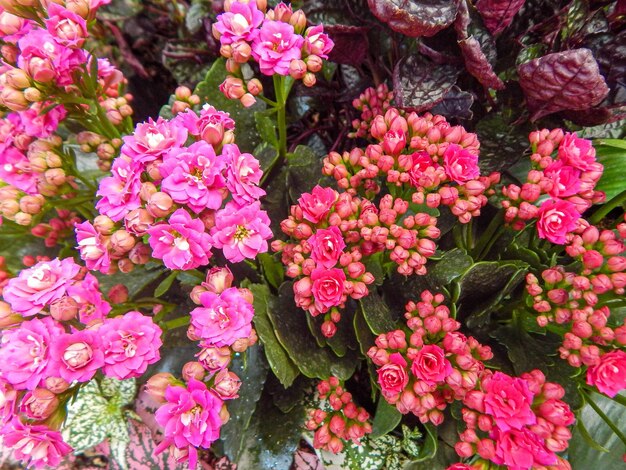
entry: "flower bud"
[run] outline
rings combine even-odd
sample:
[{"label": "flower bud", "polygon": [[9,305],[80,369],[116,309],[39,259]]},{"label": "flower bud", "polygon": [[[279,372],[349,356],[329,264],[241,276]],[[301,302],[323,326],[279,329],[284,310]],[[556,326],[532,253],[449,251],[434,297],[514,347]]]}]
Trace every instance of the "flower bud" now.
[{"label": "flower bud", "polygon": [[196,356],[205,369],[212,373],[227,367],[231,360],[231,350],[227,347],[204,347]]},{"label": "flower bud", "polygon": [[223,369],[215,375],[213,390],[224,400],[234,399],[239,398],[237,394],[241,386],[241,381],[237,375],[225,369]]},{"label": "flower bud", "polygon": [[154,375],[146,382],[144,389],[147,394],[158,403],[165,403],[165,392],[168,386],[176,384],[176,379],[171,373],[162,372]]},{"label": "flower bud", "polygon": [[20,411],[26,415],[30,419],[36,420],[38,421],[47,419],[59,406],[59,400],[53,392],[44,388],[37,388],[34,390],[26,393],[22,399],[20,405]]},{"label": "flower bud", "polygon": [[121,304],[127,302],[129,297],[129,290],[125,285],[121,284],[117,284],[112,286],[108,292],[108,297],[112,304]]},{"label": "flower bud", "polygon": [[250,93],[245,93],[240,99],[241,104],[246,108],[248,108],[252,106],[256,103],[256,98]]},{"label": "flower bud", "polygon": [[199,380],[199,381],[203,380],[206,374],[206,371],[200,362],[192,361],[187,363],[183,366],[182,373],[183,378],[186,382],[192,379]]},{"label": "flower bud", "polygon": [[167,194],[163,192],[157,192],[151,195],[146,207],[149,213],[156,218],[166,217],[170,213],[174,203],[171,197]]},{"label": "flower bud", "polygon": [[314,74],[312,73],[306,73],[303,78],[302,81],[305,86],[310,87],[314,86],[315,85],[317,80]]},{"label": "flower bud", "polygon": [[261,83],[258,79],[254,78],[254,79],[249,80],[247,84],[247,88],[248,92],[254,96],[256,96],[263,92],[263,87]]},{"label": "flower bud", "polygon": [[55,320],[60,321],[68,321],[74,319],[78,313],[78,304],[73,298],[68,296],[65,296],[52,302],[50,306],[50,314]]}]

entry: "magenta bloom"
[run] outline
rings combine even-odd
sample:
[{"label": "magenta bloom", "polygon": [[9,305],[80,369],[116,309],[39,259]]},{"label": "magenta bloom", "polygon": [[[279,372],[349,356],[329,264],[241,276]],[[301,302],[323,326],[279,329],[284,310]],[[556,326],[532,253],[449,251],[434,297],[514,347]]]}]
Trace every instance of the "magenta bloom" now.
[{"label": "magenta bloom", "polygon": [[443,156],[445,173],[450,179],[459,184],[462,184],[478,177],[480,173],[478,166],[478,156],[473,154],[456,144],[449,144],[445,151]]},{"label": "magenta bloom", "polygon": [[172,121],[172,124],[181,125],[193,136],[201,139],[212,145],[217,145],[221,143],[226,130],[233,130],[235,127],[235,123],[228,113],[218,110],[209,104],[205,104],[200,112],[199,117],[194,111],[189,109],[183,113],[179,113]]},{"label": "magenta bloom", "polygon": [[533,400],[533,394],[530,390],[526,381],[520,378],[515,378],[500,372],[496,372],[484,387],[486,393],[484,401],[485,412],[493,417],[499,429],[503,431],[508,431],[512,429],[522,429],[524,426],[536,423],[536,417],[531,408]]},{"label": "magenta bloom", "polygon": [[53,337],[65,334],[64,328],[49,316],[42,319],[35,318],[29,321],[22,322],[17,328],[3,331],[0,343],[0,375],[18,390],[28,389],[33,391],[48,374],[46,370],[50,359],[49,349]]},{"label": "magenta bloom", "polygon": [[225,257],[232,262],[239,262],[245,258],[252,259],[256,257],[258,253],[266,252],[268,248],[267,240],[273,236],[269,227],[270,221],[265,211],[260,210],[260,202],[257,201],[249,205],[240,207],[235,203],[229,202],[224,209],[216,213],[215,225],[211,230],[214,246],[222,249]]},{"label": "magenta bloom", "polygon": [[171,269],[185,270],[194,269],[199,266],[208,264],[211,246],[211,237],[205,231],[205,226],[201,220],[192,218],[186,210],[178,208],[170,217],[167,223],[163,223],[153,226],[148,231],[149,237],[149,243],[153,251],[152,257],[162,259],[165,266]]},{"label": "magenta bloom", "polygon": [[80,48],[88,35],[86,21],[79,15],[55,3],[50,3],[47,7],[48,18],[45,22],[46,28],[50,34],[56,38],[63,45],[73,48]]},{"label": "magenta bloom", "polygon": [[28,194],[33,194],[37,193],[37,175],[31,169],[29,160],[24,154],[14,147],[10,146],[0,152],[0,180],[6,183],[14,186],[18,189]]},{"label": "magenta bloom", "polygon": [[378,369],[378,382],[381,387],[381,393],[387,398],[391,398],[396,396],[403,392],[408,383],[409,380],[407,372],[407,363],[403,356],[399,353],[394,353],[389,356],[389,362]]},{"label": "magenta bloom", "polygon": [[411,367],[411,371],[415,377],[431,385],[444,382],[446,377],[452,373],[452,367],[448,359],[446,359],[444,350],[438,346],[431,344],[421,348],[415,358]]},{"label": "magenta bloom", "polygon": [[123,155],[115,159],[111,171],[113,176],[105,178],[100,181],[99,188],[97,195],[102,198],[96,203],[96,209],[102,214],[106,215],[116,222],[122,220],[128,212],[141,206],[141,201],[139,195],[141,187],[141,173],[143,170],[143,166],[135,162],[131,162],[129,157]]},{"label": "magenta bloom", "polygon": [[566,243],[566,235],[572,232],[577,227],[577,221],[580,217],[580,213],[577,210],[575,205],[569,201],[557,199],[550,199],[543,202],[538,211],[537,230],[539,237],[543,239],[547,239],[553,243],[562,245]]},{"label": "magenta bloom", "polygon": [[155,324],[151,318],[136,311],[131,311],[122,316],[106,319],[103,324],[97,331],[100,338],[104,355],[104,363],[103,372],[107,376],[122,380],[141,376],[150,364],[157,362],[160,358],[159,349],[162,344],[161,336],[163,331]]},{"label": "magenta bloom", "polygon": [[83,280],[76,283],[68,289],[68,295],[72,297],[78,304],[79,308],[79,321],[84,324],[89,324],[96,320],[101,320],[105,318],[111,310],[110,304],[105,301],[99,287],[99,283],[96,277],[88,273]]},{"label": "magenta bloom", "polygon": [[298,200],[298,202],[303,212],[303,218],[315,224],[320,222],[326,216],[337,199],[338,195],[336,191],[331,188],[324,188],[318,185],[317,185],[312,189],[311,193],[303,193]]},{"label": "magenta bloom", "polygon": [[30,268],[20,271],[19,277],[10,279],[3,292],[4,300],[11,305],[12,310],[25,316],[32,316],[49,306],[53,301],[63,297],[81,268],[72,258],[66,258],[62,260],[56,258],[50,261],[42,261]]},{"label": "magenta bloom", "polygon": [[191,313],[191,325],[199,337],[203,340],[203,344],[212,345],[219,347],[232,345],[237,339],[249,338],[251,331],[251,323],[254,312],[252,305],[243,298],[237,288],[232,287],[225,290],[219,295],[209,292],[203,293],[200,297],[202,307],[195,308]]},{"label": "magenta bloom", "polygon": [[558,148],[558,158],[566,164],[583,171],[591,169],[592,165],[596,160],[595,148],[592,145],[591,140],[582,139],[577,137],[576,133],[566,133]]},{"label": "magenta bloom", "polygon": [[506,465],[509,470],[528,470],[535,466],[545,466],[554,465],[558,462],[555,454],[547,449],[542,439],[534,433],[525,428],[520,430],[512,430],[504,432],[498,432],[494,433],[496,437],[496,453],[492,460],[499,465]]},{"label": "magenta bloom", "polygon": [[328,269],[317,267],[311,273],[311,279],[313,282],[311,290],[315,301],[315,308],[322,313],[327,312],[331,307],[338,306],[344,301],[344,294],[346,277],[344,271],[338,268]]},{"label": "magenta bloom", "polygon": [[9,382],[4,379],[0,378],[0,426],[5,424],[11,420],[14,414],[17,397],[17,392]]},{"label": "magenta bloom", "polygon": [[562,197],[568,197],[577,194],[581,187],[580,170],[566,164],[561,160],[557,160],[552,163],[544,170],[544,174],[548,179],[552,181],[553,185],[549,193],[549,195],[555,198]]},{"label": "magenta bloom", "polygon": [[289,75],[289,65],[292,60],[301,58],[301,48],[304,41],[303,37],[294,33],[294,28],[290,24],[278,21],[272,21],[266,20],[261,27],[259,35],[255,39],[252,46],[252,53],[253,57],[259,64],[262,73],[269,76],[276,74],[285,76]]},{"label": "magenta bloom", "polygon": [[83,330],[68,334],[64,334],[53,339],[50,351],[50,355],[51,359],[48,366],[48,372],[50,376],[60,377],[70,383],[74,381],[85,382],[91,380],[96,373],[98,369],[104,365],[104,357],[100,340],[99,332],[91,330]]},{"label": "magenta bloom", "polygon": [[80,253],[81,258],[85,263],[87,268],[91,270],[97,270],[104,274],[108,273],[110,269],[111,261],[110,257],[102,236],[89,221],[75,224],[75,230],[76,238],[78,243],[77,247]]},{"label": "magenta bloom", "polygon": [[155,450],[157,454],[162,452],[173,444],[177,449],[188,450],[189,454],[189,468],[196,469],[197,459],[197,447],[208,448],[213,442],[219,438],[222,421],[219,415],[224,402],[202,382],[191,378],[188,383],[187,388],[180,386],[168,386],[165,392],[166,403],[157,410],[155,414],[156,421],[164,430],[164,439]]},{"label": "magenta bloom", "polygon": [[214,30],[218,32],[220,36],[220,43],[224,45],[229,45],[235,42],[242,41],[251,42],[258,36],[259,32],[258,28],[263,21],[264,15],[257,7],[254,1],[247,3],[236,1],[231,4],[230,11],[222,14],[217,17],[217,21],[213,26]]},{"label": "magenta bloom", "polygon": [[204,141],[199,141],[186,148],[172,150],[165,156],[162,164],[159,169],[163,178],[161,190],[170,195],[175,202],[186,205],[197,214],[206,209],[218,210],[221,206],[226,193],[221,189],[225,186],[224,178],[221,173],[225,165],[224,160],[216,156],[213,147]]},{"label": "magenta bloom", "polygon": [[[54,106],[53,102],[39,102],[31,104],[28,109],[15,114],[19,115],[19,118],[24,128],[24,133],[29,136],[39,138],[43,138],[48,137],[58,129],[59,122],[64,119],[67,114],[65,108],[61,105]],[[48,112],[42,113],[43,108],[46,108]]]},{"label": "magenta bloom", "polygon": [[121,152],[131,158],[134,162],[147,163],[161,157],[171,149],[183,147],[187,138],[187,132],[185,128],[178,125],[174,125],[160,116],[156,122],[150,118],[147,122],[141,123],[137,125],[133,134],[123,138],[124,142]]},{"label": "magenta bloom", "polygon": [[626,389],[626,352],[620,350],[616,350],[602,355],[598,364],[587,369],[587,383],[590,385],[595,385],[599,391],[610,397],[613,397],[622,390]]},{"label": "magenta bloom", "polygon": [[324,59],[328,59],[328,55],[334,46],[334,42],[330,39],[328,35],[324,33],[323,25],[320,24],[312,27],[307,30],[304,43],[304,48],[307,54],[314,54]]},{"label": "magenta bloom", "polygon": [[44,468],[42,467],[54,468],[58,467],[63,457],[71,452],[72,448],[64,442],[60,433],[52,430],[46,426],[42,425],[31,425],[22,423],[19,418],[15,417],[11,422],[4,426],[0,432],[5,447],[12,449],[14,458],[23,462],[26,467]]},{"label": "magenta bloom", "polygon": [[318,229],[307,241],[311,248],[311,257],[316,263],[316,264],[328,269],[335,267],[346,245],[340,230],[335,225],[327,229]]},{"label": "magenta bloom", "polygon": [[231,193],[233,198],[238,204],[243,205],[254,202],[266,194],[258,185],[264,172],[260,168],[260,163],[254,156],[248,153],[241,154],[239,148],[234,144],[226,144],[222,151],[222,155],[225,159],[227,167],[226,172],[226,187]]}]

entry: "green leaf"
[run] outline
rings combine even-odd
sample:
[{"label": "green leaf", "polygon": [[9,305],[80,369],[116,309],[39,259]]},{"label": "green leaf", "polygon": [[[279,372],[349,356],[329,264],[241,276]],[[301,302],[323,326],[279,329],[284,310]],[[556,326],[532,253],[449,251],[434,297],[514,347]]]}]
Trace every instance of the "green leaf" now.
[{"label": "green leaf", "polygon": [[298,145],[288,160],[288,190],[292,201],[297,200],[303,192],[308,192],[319,182],[321,173],[322,163],[322,157],[318,156],[311,148],[303,145]]},{"label": "green leaf", "polygon": [[254,112],[263,111],[266,107],[264,102],[260,100],[249,108],[245,108],[238,100],[231,100],[226,98],[219,90],[219,86],[225,79],[228,74],[225,67],[225,59],[219,58],[213,64],[203,81],[198,84],[194,92],[201,98],[201,102],[210,104],[218,109],[229,113],[231,118],[235,120],[236,124],[235,135],[237,144],[243,152],[252,152],[261,140],[256,130]]},{"label": "green leaf", "polygon": [[255,328],[264,347],[264,351],[269,364],[273,372],[284,387],[289,387],[300,372],[278,340],[268,315],[268,311],[275,308],[277,302],[277,298],[269,293],[269,289],[266,285],[260,284],[253,284],[248,287],[252,292],[254,296],[254,304],[255,314],[253,319]]},{"label": "green leaf", "polygon": [[596,150],[597,160],[604,165],[604,171],[595,189],[606,193],[606,202],[612,199],[624,190],[624,175],[626,172],[626,140],[610,139],[603,139],[593,144]]},{"label": "green leaf", "polygon": [[370,437],[374,439],[385,435],[393,430],[400,422],[403,415],[399,412],[395,406],[390,404],[381,396],[378,402],[376,411],[373,422],[373,429]]},{"label": "green leaf", "polygon": [[378,293],[374,291],[367,296],[359,300],[362,314],[372,332],[377,335],[391,331],[396,328],[397,320],[393,315],[388,305]]},{"label": "green leaf", "polygon": [[601,445],[596,442],[590,434],[585,425],[583,419],[578,419],[576,423],[576,430],[585,441],[591,448],[600,452],[608,453],[610,451]]},{"label": "green leaf", "polygon": [[[597,468],[616,469],[623,468],[624,464],[622,457],[624,450],[624,445],[596,412],[587,404],[578,414],[578,420],[583,422],[586,429],[596,443],[609,451],[608,453],[600,451],[592,447],[582,434],[578,427],[573,430],[573,436],[570,442],[568,453],[568,459],[573,469],[592,469]],[[622,423],[617,425],[623,430],[623,424],[626,420],[626,407],[619,404],[599,394],[593,393],[591,398],[607,416],[615,423]]]},{"label": "green leaf", "polygon": [[263,390],[268,371],[268,366],[265,358],[258,345],[247,349],[245,362],[241,354],[236,354],[229,367],[240,379],[242,383],[238,393],[240,398],[228,402],[228,410],[230,414],[230,419],[221,429],[221,439],[223,443],[225,452],[231,460],[237,460],[245,443],[243,440],[251,419]]},{"label": "green leaf", "polygon": [[472,259],[464,250],[457,248],[452,249],[452,250],[445,252],[442,258],[429,270],[429,274],[435,282],[444,285],[446,285],[462,276],[473,263]]},{"label": "green leaf", "polygon": [[160,297],[166,293],[169,289],[176,278],[178,274],[178,271],[172,271],[156,288],[154,292],[154,297]]},{"label": "green leaf", "polygon": [[421,451],[421,447],[420,442],[423,435],[417,427],[411,430],[408,426],[402,424],[402,447],[407,454],[412,458],[415,459],[419,458]]},{"label": "green leaf", "polygon": [[203,0],[194,0],[191,6],[187,12],[185,16],[185,24],[190,33],[193,34],[199,32],[202,27],[202,23],[204,18],[208,16],[210,12],[211,2]]},{"label": "green leaf", "polygon": [[262,140],[277,149],[279,144],[278,138],[276,132],[276,126],[273,120],[263,112],[256,112],[254,116],[256,124],[256,128]]},{"label": "green leaf", "polygon": [[427,432],[423,446],[420,451],[418,458],[413,461],[420,462],[425,461],[431,459],[436,455],[438,447],[437,430],[435,426],[430,423],[426,423],[425,426]]},{"label": "green leaf", "polygon": [[129,273],[123,273],[119,272],[112,275],[103,275],[99,273],[94,273],[98,279],[101,290],[106,293],[113,285],[122,284],[128,288],[129,292],[129,298],[133,298],[139,294],[163,274],[163,269],[149,269],[145,266],[137,266]]},{"label": "green leaf", "polygon": [[108,377],[104,377],[100,383],[100,390],[103,396],[109,400],[114,399],[118,402],[120,408],[134,402],[137,391],[136,379],[120,380]]},{"label": "green leaf", "polygon": [[278,289],[284,280],[284,265],[272,255],[268,253],[259,253],[256,258],[260,261],[263,270],[263,274],[272,287]]}]

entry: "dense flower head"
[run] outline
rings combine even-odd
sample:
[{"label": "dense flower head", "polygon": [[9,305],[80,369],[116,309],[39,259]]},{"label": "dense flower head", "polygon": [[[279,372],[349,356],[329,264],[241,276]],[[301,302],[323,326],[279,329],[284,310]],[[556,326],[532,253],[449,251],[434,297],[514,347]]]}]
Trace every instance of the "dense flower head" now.
[{"label": "dense flower head", "polygon": [[524,426],[536,423],[536,417],[531,408],[533,400],[533,395],[529,389],[526,381],[518,378],[511,377],[497,371],[484,386],[485,393],[484,404],[486,413],[494,417],[497,427],[503,431],[507,431],[511,429],[520,429]]},{"label": "dense flower head", "polygon": [[228,45],[240,41],[252,42],[258,36],[259,32],[258,28],[264,20],[264,14],[258,8],[254,1],[249,2],[235,1],[230,4],[230,10],[219,15],[216,22],[213,26],[214,34],[218,34],[221,44]]},{"label": "dense flower head", "polygon": [[70,383],[74,381],[82,382],[86,382],[92,379],[95,374],[104,364],[104,357],[99,335],[97,331],[87,329],[69,334],[64,334],[53,339],[50,349],[50,355],[51,359],[49,366],[50,375],[62,378]]},{"label": "dense flower head", "polygon": [[157,362],[160,358],[159,350],[162,344],[161,336],[163,331],[153,322],[152,318],[135,311],[131,311],[121,316],[106,319],[96,332],[100,338],[104,360],[103,373],[107,376],[122,380],[141,376],[150,364]]},{"label": "dense flower head", "polygon": [[181,125],[187,130],[190,135],[201,139],[214,146],[218,146],[222,144],[228,133],[233,131],[235,127],[235,123],[228,113],[218,110],[209,104],[205,104],[198,114],[190,109],[183,113],[178,114],[172,121],[173,125]]},{"label": "dense flower head", "polygon": [[60,43],[71,48],[80,48],[83,44],[87,36],[87,25],[85,19],[73,12],[56,3],[50,3],[47,8],[48,18],[45,22],[46,28],[50,34],[54,36]]},{"label": "dense flower head", "polygon": [[525,470],[540,465],[547,466],[557,464],[557,457],[554,453],[547,449],[541,438],[531,431],[527,429],[513,430],[503,431],[495,433],[496,443],[495,454],[492,459],[495,464],[502,465],[506,465],[508,469],[517,470]]},{"label": "dense flower head", "polygon": [[236,144],[226,144],[222,150],[222,155],[226,162],[225,183],[232,196],[234,201],[241,205],[252,203],[265,195],[265,191],[258,186],[261,180],[263,173],[260,167],[259,161],[252,155],[248,153],[241,153]]},{"label": "dense flower head", "polygon": [[187,131],[184,127],[173,125],[168,121],[160,117],[155,121],[151,119],[146,122],[137,125],[133,134],[123,137],[124,143],[121,152],[136,162],[145,163],[156,160],[174,148],[179,148],[183,146],[187,138]]},{"label": "dense flower head", "polygon": [[109,253],[107,249],[103,235],[96,230],[92,223],[88,221],[84,221],[75,225],[76,238],[81,258],[85,263],[88,269],[101,272],[105,274],[109,272],[111,265],[111,261]]},{"label": "dense flower head", "polygon": [[576,221],[580,218],[580,214],[572,203],[564,200],[556,199],[551,199],[544,202],[540,207],[538,212],[537,231],[540,238],[547,239],[556,244],[564,244],[566,240],[566,235],[572,232],[576,227]]},{"label": "dense flower head", "polygon": [[587,383],[590,385],[595,385],[599,391],[611,397],[613,397],[621,391],[626,389],[626,353],[622,350],[615,350],[602,355],[598,364],[592,367],[587,370]]},{"label": "dense flower head", "polygon": [[129,157],[121,156],[115,160],[111,169],[112,175],[101,180],[97,194],[101,198],[96,204],[96,208],[100,213],[108,216],[114,221],[120,221],[128,212],[141,206],[139,194],[141,183],[141,166],[136,162],[131,161]]},{"label": "dense flower head", "polygon": [[68,289],[68,294],[77,304],[79,321],[86,325],[103,319],[108,315],[112,308],[110,304],[104,300],[103,296],[100,290],[99,283],[96,277],[87,272],[83,280],[75,283]]},{"label": "dense flower head", "polygon": [[296,60],[301,58],[301,50],[304,40],[300,35],[295,34],[293,26],[289,24],[278,21],[265,21],[253,43],[252,48],[252,54],[254,58],[259,64],[261,72],[266,75],[289,75],[289,66],[292,60]]}]

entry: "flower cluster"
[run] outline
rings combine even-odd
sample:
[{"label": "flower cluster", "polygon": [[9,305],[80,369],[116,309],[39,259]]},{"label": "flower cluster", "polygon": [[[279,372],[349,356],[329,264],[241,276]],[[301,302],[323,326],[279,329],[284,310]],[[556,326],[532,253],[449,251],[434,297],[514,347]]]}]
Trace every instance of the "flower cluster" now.
[{"label": "flower cluster", "polygon": [[358,445],[361,438],[372,431],[372,427],[369,421],[369,415],[365,409],[356,405],[353,401],[352,394],[346,391],[343,385],[337,377],[332,376],[327,380],[323,380],[317,385],[320,401],[320,407],[309,411],[309,418],[306,424],[308,430],[315,431],[313,444],[315,448],[323,449],[335,453],[341,452],[343,448],[343,442],[349,440]]},{"label": "flower cluster", "polygon": [[266,10],[268,3],[264,0],[235,0],[224,3],[225,12],[217,17],[217,21],[213,25],[213,35],[221,42],[220,54],[227,59],[226,68],[230,74],[219,88],[227,98],[240,100],[243,105],[247,107],[255,103],[255,96],[263,92],[263,88],[259,79],[242,76],[241,66],[251,59],[257,63],[261,74],[268,76],[288,76],[296,80],[301,80],[305,86],[313,86],[316,82],[315,72],[319,72],[333,47],[333,41],[324,33],[323,24],[307,27],[307,18],[302,10],[293,11],[290,5],[281,2],[273,9]]},{"label": "flower cluster", "polygon": [[[64,405],[71,396],[68,390],[72,384],[89,382],[99,370],[106,376],[121,380],[141,376],[149,365],[160,360],[161,330],[150,317],[135,311],[109,318],[111,307],[100,292],[98,280],[69,258],[58,259],[42,260],[10,279],[3,293],[3,311],[3,326],[10,327],[2,330],[0,342],[0,392],[3,398],[0,413],[0,422],[4,425],[0,432],[6,444],[13,448],[15,457],[35,466],[57,465],[60,458],[72,449],[62,442],[57,430],[64,419]],[[39,449],[37,453],[28,451],[28,446]]]},{"label": "flower cluster", "polygon": [[[531,133],[529,138],[532,148],[531,162],[532,168],[525,183],[521,186],[510,184],[502,188],[502,193],[506,199],[502,201],[502,206],[505,210],[505,222],[518,230],[524,227],[528,222],[536,219],[537,234],[541,238],[560,245],[565,245],[568,236],[576,229],[580,215],[595,203],[603,202],[605,194],[594,189],[603,172],[603,165],[596,161],[595,150],[589,140],[578,138],[575,133],[564,133],[560,128],[550,131],[545,129]],[[541,200],[540,206],[535,204]]]},{"label": "flower cluster", "polygon": [[107,273],[118,267],[123,273],[131,270],[134,264],[143,264],[151,258],[161,259],[168,269],[187,270],[208,264],[212,247],[221,249],[231,263],[254,257],[268,248],[267,241],[271,236],[267,214],[260,209],[259,198],[266,193],[258,186],[262,174],[258,160],[250,154],[241,152],[234,142],[234,121],[225,113],[206,105],[198,114],[189,108],[169,121],[162,118],[138,124],[133,134],[124,138],[120,157],[114,160],[111,170],[112,175],[102,180],[97,194],[101,197],[96,206],[100,214],[92,223],[88,221],[75,226],[79,248],[88,268]]},{"label": "flower cluster", "polygon": [[386,83],[381,83],[377,88],[368,88],[357,98],[352,103],[354,108],[361,112],[360,119],[354,119],[352,123],[355,131],[348,136],[354,138],[359,137],[364,138],[368,137],[370,132],[370,127],[375,117],[379,115],[384,115],[388,109],[392,108],[393,91],[390,91]]},{"label": "flower cluster", "polygon": [[44,239],[44,243],[46,247],[53,247],[61,240],[71,237],[74,233],[74,228],[75,224],[79,223],[80,219],[75,212],[63,209],[56,209],[57,217],[52,217],[46,222],[37,223],[31,230],[31,234],[37,237]]},{"label": "flower cluster", "polygon": [[516,377],[486,369],[483,362],[493,357],[490,348],[459,332],[460,324],[450,316],[449,310],[443,303],[443,295],[423,291],[419,302],[408,302],[406,316],[408,329],[396,330],[378,336],[368,355],[378,368],[378,380],[383,397],[404,414],[411,412],[425,423],[441,424],[444,418],[443,411],[450,402],[458,401],[463,404],[462,415],[465,427],[455,448],[460,457],[469,458],[477,454],[482,458],[510,468],[529,469],[539,465],[548,466],[557,464],[556,452],[564,451],[571,436],[568,428],[574,421],[574,416],[566,403],[561,400],[565,392],[561,386],[546,381],[542,373],[538,370]]},{"label": "flower cluster", "polygon": [[249,290],[232,287],[233,276],[228,268],[213,268],[207,274],[206,281],[195,287],[191,294],[192,301],[201,306],[191,312],[191,322],[187,335],[193,341],[199,341],[200,351],[197,355],[198,361],[188,362],[183,368],[182,375],[187,385],[168,373],[157,374],[148,381],[146,391],[162,405],[156,412],[156,420],[164,429],[164,439],[158,447],[158,453],[170,447],[180,462],[188,461],[191,468],[195,468],[198,447],[208,448],[219,437],[221,426],[227,422],[229,416],[224,401],[236,399],[241,382],[236,374],[227,369],[234,354],[243,352],[256,341],[256,334],[251,324],[254,313],[252,305],[252,295]]}]

